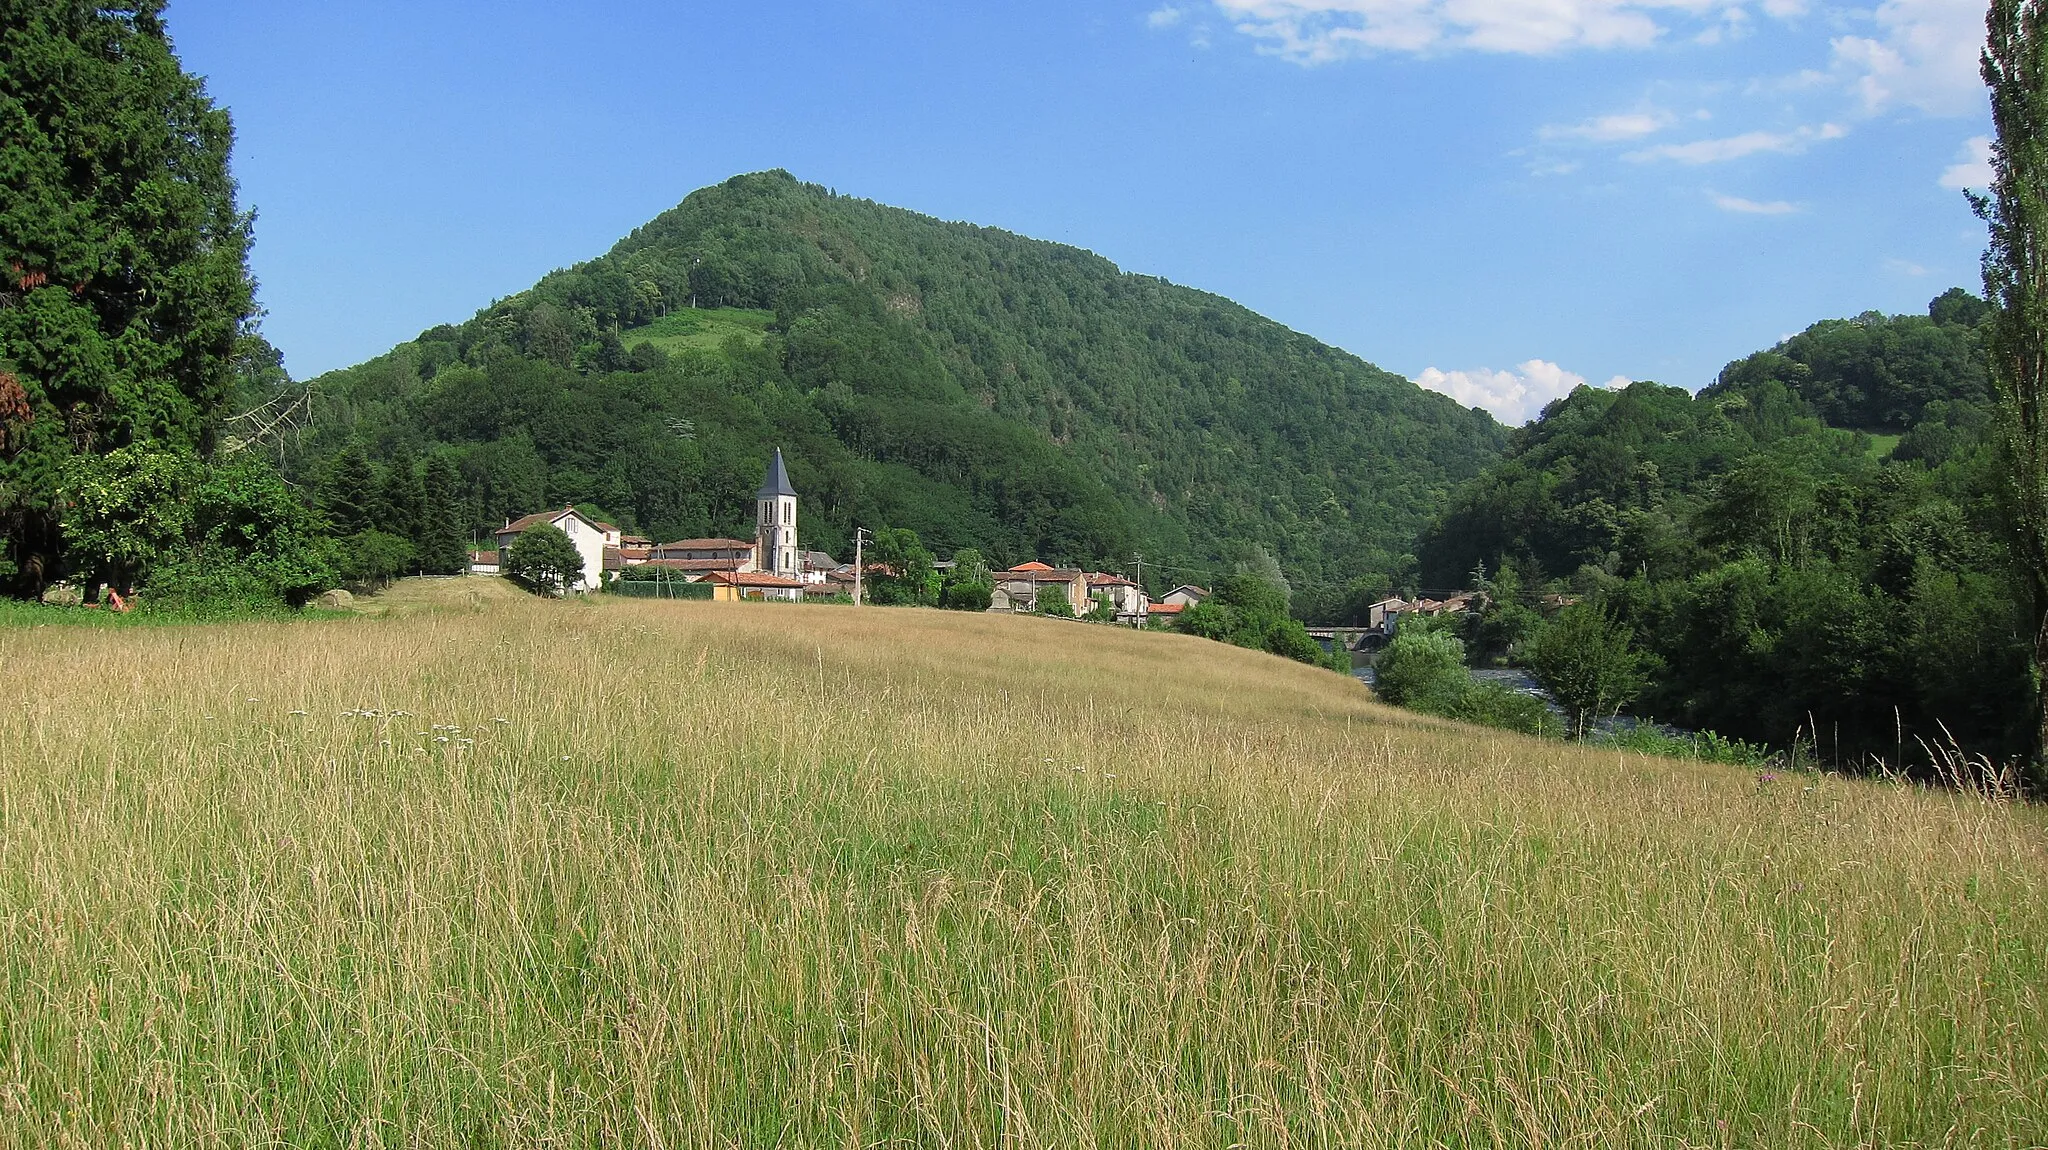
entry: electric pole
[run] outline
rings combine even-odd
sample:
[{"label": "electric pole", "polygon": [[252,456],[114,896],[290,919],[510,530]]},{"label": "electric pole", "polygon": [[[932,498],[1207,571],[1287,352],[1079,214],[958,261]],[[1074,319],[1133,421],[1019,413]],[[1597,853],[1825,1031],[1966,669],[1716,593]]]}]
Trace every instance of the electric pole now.
[{"label": "electric pole", "polygon": [[863,553],[863,546],[866,533],[866,528],[856,527],[856,534],[855,583],[853,599],[854,606],[862,605],[862,594],[864,570]]}]

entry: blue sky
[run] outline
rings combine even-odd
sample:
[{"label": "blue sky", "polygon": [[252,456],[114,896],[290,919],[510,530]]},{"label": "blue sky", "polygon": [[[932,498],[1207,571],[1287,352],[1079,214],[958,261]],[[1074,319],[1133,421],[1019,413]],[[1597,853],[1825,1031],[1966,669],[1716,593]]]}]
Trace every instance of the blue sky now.
[{"label": "blue sky", "polygon": [[295,4],[173,0],[168,19],[182,57],[236,117],[242,202],[259,210],[253,257],[269,334],[299,377],[357,362],[593,255],[697,187],[775,166],[848,194],[1090,248],[1131,269],[1212,291],[1516,423],[1577,382],[1648,378],[1698,389],[1725,363],[1828,316],[1918,310],[1949,285],[1976,287],[1983,232],[1957,189],[1982,183],[1988,116],[1974,69],[1984,9],[1970,0],[1898,0],[1836,8],[1802,0],[1188,0],[1082,3],[431,3]]}]

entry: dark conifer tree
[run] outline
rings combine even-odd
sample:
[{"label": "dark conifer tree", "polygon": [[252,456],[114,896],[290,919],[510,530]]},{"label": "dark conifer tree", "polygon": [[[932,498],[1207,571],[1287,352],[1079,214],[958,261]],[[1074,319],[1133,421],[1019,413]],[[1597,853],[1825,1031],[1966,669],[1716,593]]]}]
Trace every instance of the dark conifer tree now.
[{"label": "dark conifer tree", "polygon": [[424,491],[416,460],[410,451],[402,450],[385,465],[373,516],[376,528],[408,541],[418,550],[423,523]]},{"label": "dark conifer tree", "polygon": [[366,452],[359,442],[351,442],[329,461],[321,478],[319,494],[319,505],[335,535],[342,538],[375,528],[379,494],[375,476]]},{"label": "dark conifer tree", "polygon": [[70,459],[133,445],[164,453],[205,456],[233,385],[234,346],[253,310],[253,286],[246,267],[250,217],[238,210],[228,164],[233,132],[228,115],[210,102],[200,81],[182,71],[164,29],[161,0],[96,5],[67,0],[10,0],[0,17],[0,421],[0,523],[9,562],[0,566],[8,590],[31,594],[57,573],[64,546],[63,484]]},{"label": "dark conifer tree", "polygon": [[466,515],[462,500],[460,475],[456,466],[446,455],[436,454],[426,463],[423,484],[423,515],[418,547],[422,571],[427,574],[445,575],[461,573],[467,566],[467,538],[464,528]]}]

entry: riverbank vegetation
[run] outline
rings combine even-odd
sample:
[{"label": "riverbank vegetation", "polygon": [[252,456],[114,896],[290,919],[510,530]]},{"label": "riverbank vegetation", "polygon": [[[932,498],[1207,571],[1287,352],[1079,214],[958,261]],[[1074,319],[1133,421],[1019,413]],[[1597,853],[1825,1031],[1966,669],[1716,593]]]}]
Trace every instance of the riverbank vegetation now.
[{"label": "riverbank vegetation", "polygon": [[1078,645],[1068,623],[954,613],[483,596],[453,580],[401,585],[402,617],[207,627],[0,630],[0,658],[23,683],[93,683],[93,691],[32,691],[0,721],[0,1144],[339,1145],[373,1135],[391,1144],[670,1145],[901,1143],[1226,1146],[1560,1143],[1812,1146],[2013,1144],[2048,1126],[2048,1013],[2040,1009],[2048,909],[2043,813],[1962,793],[1674,762],[1445,724],[1377,704],[1357,682],[1223,643],[1097,627]]}]

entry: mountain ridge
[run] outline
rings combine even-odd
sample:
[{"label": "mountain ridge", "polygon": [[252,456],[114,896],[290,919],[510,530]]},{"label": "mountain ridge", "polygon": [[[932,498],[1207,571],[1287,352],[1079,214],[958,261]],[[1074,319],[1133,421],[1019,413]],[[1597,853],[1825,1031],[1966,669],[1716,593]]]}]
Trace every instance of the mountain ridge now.
[{"label": "mountain ridge", "polygon": [[[589,502],[650,533],[710,533],[741,526],[762,450],[783,440],[812,527],[826,547],[841,546],[855,524],[910,526],[941,550],[974,545],[1001,559],[1054,558],[1114,567],[1139,550],[1167,577],[1204,578],[1242,562],[1274,559],[1291,579],[1312,588],[1399,566],[1436,501],[1498,453],[1506,433],[1490,417],[1213,294],[1122,269],[1099,254],[978,224],[954,223],[807,185],[779,171],[742,175],[693,193],[592,260],[554,272],[459,324],[439,326],[367,363],[318,377],[321,409],[295,468],[310,479],[352,438],[386,468],[432,453],[456,457],[465,521],[478,528],[529,500]],[[721,315],[759,328],[664,352],[656,329]]]}]

